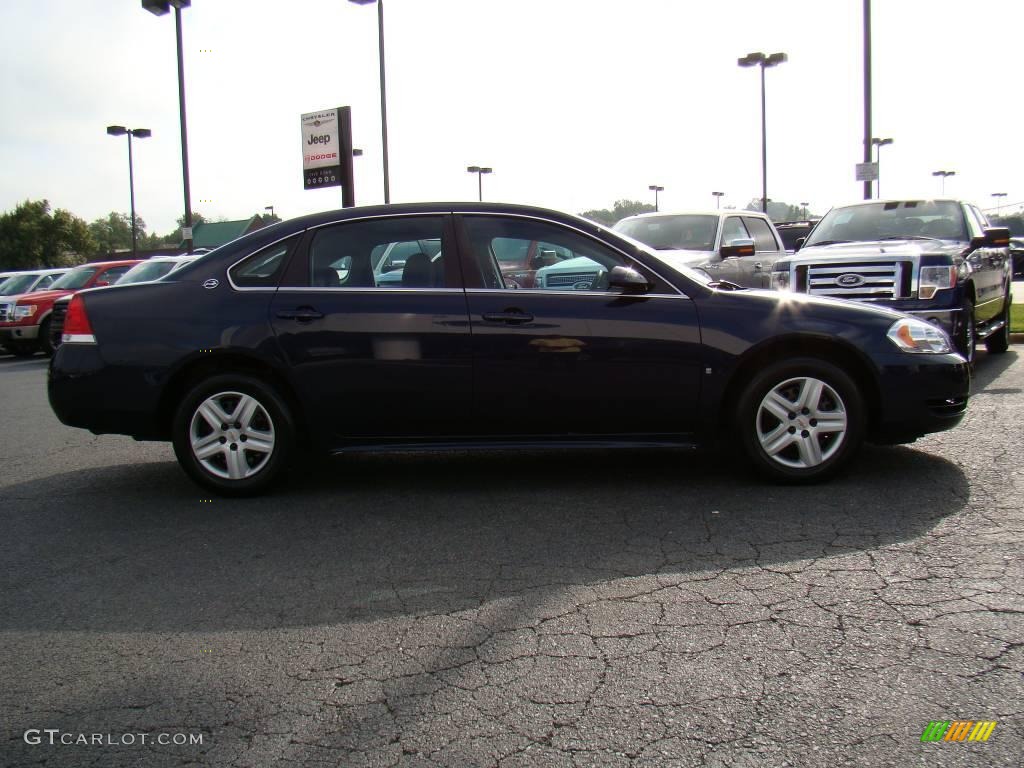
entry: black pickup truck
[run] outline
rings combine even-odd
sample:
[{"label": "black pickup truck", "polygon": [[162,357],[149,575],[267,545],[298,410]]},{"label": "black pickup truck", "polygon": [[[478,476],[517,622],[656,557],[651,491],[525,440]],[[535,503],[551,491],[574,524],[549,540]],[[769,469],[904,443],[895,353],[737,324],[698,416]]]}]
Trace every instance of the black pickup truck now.
[{"label": "black pickup truck", "polygon": [[992,227],[977,206],[954,200],[900,200],[896,201],[871,201],[834,208],[825,215],[795,253],[774,263],[771,286],[776,289],[870,302],[918,316],[946,330],[966,360],[973,362],[977,342],[982,340],[990,353],[1006,352],[1009,342],[1012,270],[1008,228]]}]

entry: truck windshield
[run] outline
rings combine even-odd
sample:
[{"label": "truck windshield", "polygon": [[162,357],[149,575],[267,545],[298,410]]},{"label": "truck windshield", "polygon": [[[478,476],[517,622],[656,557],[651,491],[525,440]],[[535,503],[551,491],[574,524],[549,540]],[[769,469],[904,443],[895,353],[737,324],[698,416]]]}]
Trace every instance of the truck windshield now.
[{"label": "truck windshield", "polygon": [[50,286],[50,290],[76,290],[82,288],[96,272],[98,268],[94,266],[84,266],[72,270],[61,277]]},{"label": "truck windshield", "polygon": [[934,239],[968,241],[964,217],[960,204],[954,201],[899,201],[856,205],[832,209],[815,228],[806,241],[805,246],[822,245],[833,243],[905,239]]},{"label": "truck windshield", "polygon": [[666,215],[662,216],[647,216],[621,221],[614,227],[615,231],[625,234],[657,250],[694,250],[711,251],[714,245],[719,217],[711,215]]},{"label": "truck windshield", "polygon": [[2,282],[0,286],[0,295],[11,295],[23,293],[27,291],[31,285],[35,282],[39,275],[34,273],[24,275],[16,276]]}]

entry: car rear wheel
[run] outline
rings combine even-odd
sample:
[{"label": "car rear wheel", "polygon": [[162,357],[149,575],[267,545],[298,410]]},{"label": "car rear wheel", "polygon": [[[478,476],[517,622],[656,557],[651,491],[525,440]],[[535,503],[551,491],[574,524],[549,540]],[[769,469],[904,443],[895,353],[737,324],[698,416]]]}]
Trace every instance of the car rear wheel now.
[{"label": "car rear wheel", "polygon": [[1002,315],[999,319],[1003,322],[1003,327],[985,339],[985,346],[988,353],[995,354],[999,354],[1004,353],[1008,350],[1010,341],[1010,330],[1011,294],[1005,295],[1004,309]]},{"label": "car rear wheel", "polygon": [[223,495],[250,495],[264,491],[279,479],[292,454],[294,442],[294,425],[288,406],[272,387],[261,380],[247,376],[222,375],[211,378],[197,385],[185,396],[174,418],[172,439],[178,461],[189,476],[199,484]]},{"label": "car rear wheel", "polygon": [[798,358],[773,364],[753,378],[740,399],[737,420],[739,436],[746,454],[758,471],[772,480],[794,483],[819,481],[835,473],[859,448],[863,440],[865,413],[862,399],[855,384],[842,370],[827,362],[811,358]]}]

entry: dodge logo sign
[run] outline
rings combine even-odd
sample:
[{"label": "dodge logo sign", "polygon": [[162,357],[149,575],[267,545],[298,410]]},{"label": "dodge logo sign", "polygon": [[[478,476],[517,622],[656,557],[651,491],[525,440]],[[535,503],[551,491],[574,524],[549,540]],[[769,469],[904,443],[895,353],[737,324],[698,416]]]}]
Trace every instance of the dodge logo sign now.
[{"label": "dodge logo sign", "polygon": [[838,286],[845,288],[854,288],[862,286],[866,282],[864,277],[860,275],[852,273],[848,273],[840,275],[835,279]]}]

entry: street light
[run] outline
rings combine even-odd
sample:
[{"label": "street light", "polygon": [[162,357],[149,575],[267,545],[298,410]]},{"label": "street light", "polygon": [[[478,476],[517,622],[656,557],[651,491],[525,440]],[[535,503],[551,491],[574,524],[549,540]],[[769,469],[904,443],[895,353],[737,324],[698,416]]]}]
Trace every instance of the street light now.
[{"label": "street light", "polygon": [[107,126],[106,133],[115,136],[128,135],[128,147],[131,215],[132,245],[132,257],[137,258],[137,236],[133,172],[132,136],[141,139],[151,137],[151,130],[144,128],[129,129],[119,125]]},{"label": "street light", "polygon": [[878,166],[877,170],[876,185],[876,193],[879,199],[881,198],[880,189],[880,157],[881,147],[891,145],[895,141],[891,138],[871,138],[871,144],[878,149],[876,149],[876,161]]},{"label": "street light", "polygon": [[737,60],[738,65],[742,67],[760,66],[761,78],[762,158],[762,211],[766,213],[768,201],[767,192],[766,128],[765,72],[766,68],[776,66],[788,60],[787,54],[779,52],[770,55],[760,52],[753,52]]},{"label": "street light", "polygon": [[367,5],[376,2],[378,12],[379,74],[381,109],[382,141],[383,149],[383,168],[384,200],[385,204],[390,203],[389,170],[387,124],[385,67],[384,44],[384,31],[383,0],[348,0],[358,5]]},{"label": "street light", "polygon": [[991,196],[997,199],[997,217],[1001,215],[1001,208],[1002,198],[1006,197],[1008,193],[1002,192],[998,193],[992,193]]},{"label": "street light", "polygon": [[802,210],[802,216],[805,221],[808,217],[808,210],[809,202],[802,202],[800,203]]},{"label": "street light", "polygon": [[657,213],[659,210],[658,197],[658,193],[664,190],[664,186],[654,185],[650,185],[648,190],[654,191],[655,195],[655,208]]},{"label": "street light", "polygon": [[155,15],[160,16],[169,12],[170,7],[174,7],[175,13],[179,104],[179,112],[185,213],[184,220],[184,229],[190,234],[184,239],[187,252],[191,252],[193,245],[191,232],[192,219],[188,157],[184,74],[183,61],[181,10],[190,6],[190,0],[142,0],[142,7]]},{"label": "street light", "polygon": [[478,174],[478,191],[479,201],[482,201],[482,175],[492,173],[493,169],[489,167],[483,167],[474,165],[467,167],[467,172]]},{"label": "street light", "polygon": [[945,181],[947,177],[951,176],[956,175],[955,171],[939,170],[932,173],[933,176],[942,178],[942,194],[945,195]]},{"label": "street light", "polygon": [[269,206],[265,206],[265,210],[266,210],[270,212],[270,217],[271,219],[275,218],[274,206],[272,205],[267,205]]},{"label": "street light", "polygon": [[711,193],[716,199],[716,210],[720,209],[720,205],[721,199],[726,193],[718,191],[714,191]]}]

